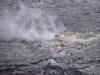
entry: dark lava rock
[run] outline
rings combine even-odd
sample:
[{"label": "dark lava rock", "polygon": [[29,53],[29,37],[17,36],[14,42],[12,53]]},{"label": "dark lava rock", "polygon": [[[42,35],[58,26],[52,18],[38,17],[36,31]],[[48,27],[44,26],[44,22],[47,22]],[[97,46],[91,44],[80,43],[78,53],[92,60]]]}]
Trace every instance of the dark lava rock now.
[{"label": "dark lava rock", "polygon": [[45,66],[40,68],[34,69],[31,71],[26,72],[22,73],[18,73],[14,74],[10,73],[6,75],[87,75],[89,74],[85,74],[79,71],[75,68],[71,68],[71,67],[67,69],[64,69],[58,66],[54,65],[47,65]]}]

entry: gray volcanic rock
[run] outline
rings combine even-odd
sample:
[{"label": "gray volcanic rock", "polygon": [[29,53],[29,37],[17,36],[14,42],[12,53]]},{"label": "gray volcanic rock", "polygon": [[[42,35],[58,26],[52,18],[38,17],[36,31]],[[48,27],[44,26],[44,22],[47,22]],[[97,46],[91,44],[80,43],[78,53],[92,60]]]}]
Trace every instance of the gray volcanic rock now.
[{"label": "gray volcanic rock", "polygon": [[25,5],[31,8],[37,8],[44,9],[48,12],[52,14],[54,14],[58,16],[64,23],[66,27],[67,31],[82,32],[91,32],[89,31],[98,32],[99,34],[100,30],[100,1],[98,0],[0,0],[0,7],[1,9],[4,8],[10,9],[12,11],[16,10],[20,10],[19,5],[20,7],[20,4],[24,2]]},{"label": "gray volcanic rock", "polygon": [[[52,40],[44,40],[40,39],[33,41],[20,40],[5,42],[7,41],[0,41],[0,74],[3,75],[28,75],[49,75],[99,75],[100,73],[100,47],[99,49],[100,41],[100,34],[83,33],[80,33],[67,32],[65,33],[60,35],[54,39]],[[86,38],[82,38],[84,36],[88,37]],[[91,37],[85,35],[91,35]],[[84,35],[81,37],[82,34]]]},{"label": "gray volcanic rock", "polygon": [[29,1],[27,1],[27,3],[29,2],[29,6],[32,7],[38,7],[42,9],[45,9],[47,11],[57,15],[57,17],[58,15],[60,19],[63,20],[63,21],[65,25],[67,30],[77,32],[88,32],[92,31],[96,32],[100,32],[100,1],[98,0],[42,0],[35,2],[34,1],[34,0],[33,1],[32,3]]},{"label": "gray volcanic rock", "polygon": [[[69,62],[69,61],[69,60],[65,60],[67,59],[66,57],[65,59],[62,54],[61,56],[59,52],[61,52],[60,50],[55,52],[54,50],[53,52],[49,50],[49,46],[51,46],[50,44],[46,45],[49,41],[45,41],[43,42],[47,42],[45,45],[45,43],[37,41],[34,41],[34,42],[22,40],[23,41],[7,42],[1,41],[0,48],[0,75],[24,75],[22,74],[27,75],[34,75],[32,74],[37,75],[70,75],[68,74],[73,75],[86,75],[86,74],[79,71],[78,70],[77,68],[72,68],[74,67],[70,68],[72,67],[67,68],[67,65],[63,64],[64,61]],[[72,59],[70,60],[73,63],[72,58],[74,57],[67,57],[69,58],[68,59]],[[58,57],[54,57],[56,56],[54,54],[58,55]],[[52,44],[53,47],[53,42],[51,42]],[[57,45],[57,43],[54,44]],[[65,49],[64,51],[66,51]]]},{"label": "gray volcanic rock", "polygon": [[[91,31],[100,32],[100,10],[99,12],[100,5],[100,1],[98,0],[93,1],[89,0],[53,0],[51,1],[53,2],[46,6],[47,9],[51,9],[49,10],[52,11],[56,13],[57,13],[57,14],[63,21],[66,26],[66,29],[72,31],[81,32],[79,31],[83,32],[87,32]],[[49,0],[45,0],[48,1],[49,4]]]},{"label": "gray volcanic rock", "polygon": [[[100,33],[100,0],[0,0],[0,17],[2,16],[3,10],[8,9],[13,15],[17,14],[15,13],[20,10],[20,5],[23,4],[28,7],[31,8],[37,8],[42,9],[51,14],[58,16],[59,19],[62,20],[66,28],[66,31],[74,31],[71,33],[69,32],[66,35],[62,36],[59,38],[51,40],[44,40],[42,39],[33,41],[19,40],[12,40],[7,42],[7,41],[0,40],[0,75],[46,75],[100,75],[100,34],[96,34],[99,33]],[[72,33],[74,32],[97,32],[92,34],[90,33],[86,34],[80,33]]]}]

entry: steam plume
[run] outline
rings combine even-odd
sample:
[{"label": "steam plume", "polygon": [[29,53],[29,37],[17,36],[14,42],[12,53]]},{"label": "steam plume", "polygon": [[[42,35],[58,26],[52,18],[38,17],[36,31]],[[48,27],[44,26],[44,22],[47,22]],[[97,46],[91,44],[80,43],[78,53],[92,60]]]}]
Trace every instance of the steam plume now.
[{"label": "steam plume", "polygon": [[59,21],[59,19],[57,19],[57,17],[53,15],[51,15],[40,9],[36,8],[30,8],[23,5],[21,5],[20,8],[21,9],[13,13],[13,11],[11,11],[8,9],[6,9],[2,11],[2,15],[0,17],[0,38],[1,40],[5,40],[9,41],[7,40],[17,39],[21,39],[32,40],[38,38],[49,39],[53,38],[54,35],[59,33],[63,31],[64,30],[64,26],[62,22]]}]

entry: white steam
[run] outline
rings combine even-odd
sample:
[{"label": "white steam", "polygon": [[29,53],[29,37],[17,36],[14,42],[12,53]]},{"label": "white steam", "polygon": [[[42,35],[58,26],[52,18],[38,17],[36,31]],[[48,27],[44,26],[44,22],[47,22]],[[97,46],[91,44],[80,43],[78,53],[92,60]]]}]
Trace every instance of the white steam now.
[{"label": "white steam", "polygon": [[3,12],[1,16],[0,17],[0,38],[1,40],[5,40],[9,41],[7,40],[18,39],[23,39],[32,40],[38,38],[50,39],[53,38],[54,34],[57,34],[63,31],[64,31],[64,27],[63,23],[58,20],[56,16],[52,15],[51,15],[40,9],[34,8],[29,8],[22,5],[20,6],[20,10],[16,11],[13,15],[12,12],[12,11],[5,9],[7,10],[1,11]]}]

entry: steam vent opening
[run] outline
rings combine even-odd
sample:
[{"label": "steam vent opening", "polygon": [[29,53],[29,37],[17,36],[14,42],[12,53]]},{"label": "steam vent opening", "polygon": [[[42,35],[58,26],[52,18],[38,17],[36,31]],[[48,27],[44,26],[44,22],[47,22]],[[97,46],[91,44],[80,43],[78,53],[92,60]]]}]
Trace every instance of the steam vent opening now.
[{"label": "steam vent opening", "polygon": [[0,0],[0,75],[100,75],[100,1],[98,0]]}]

